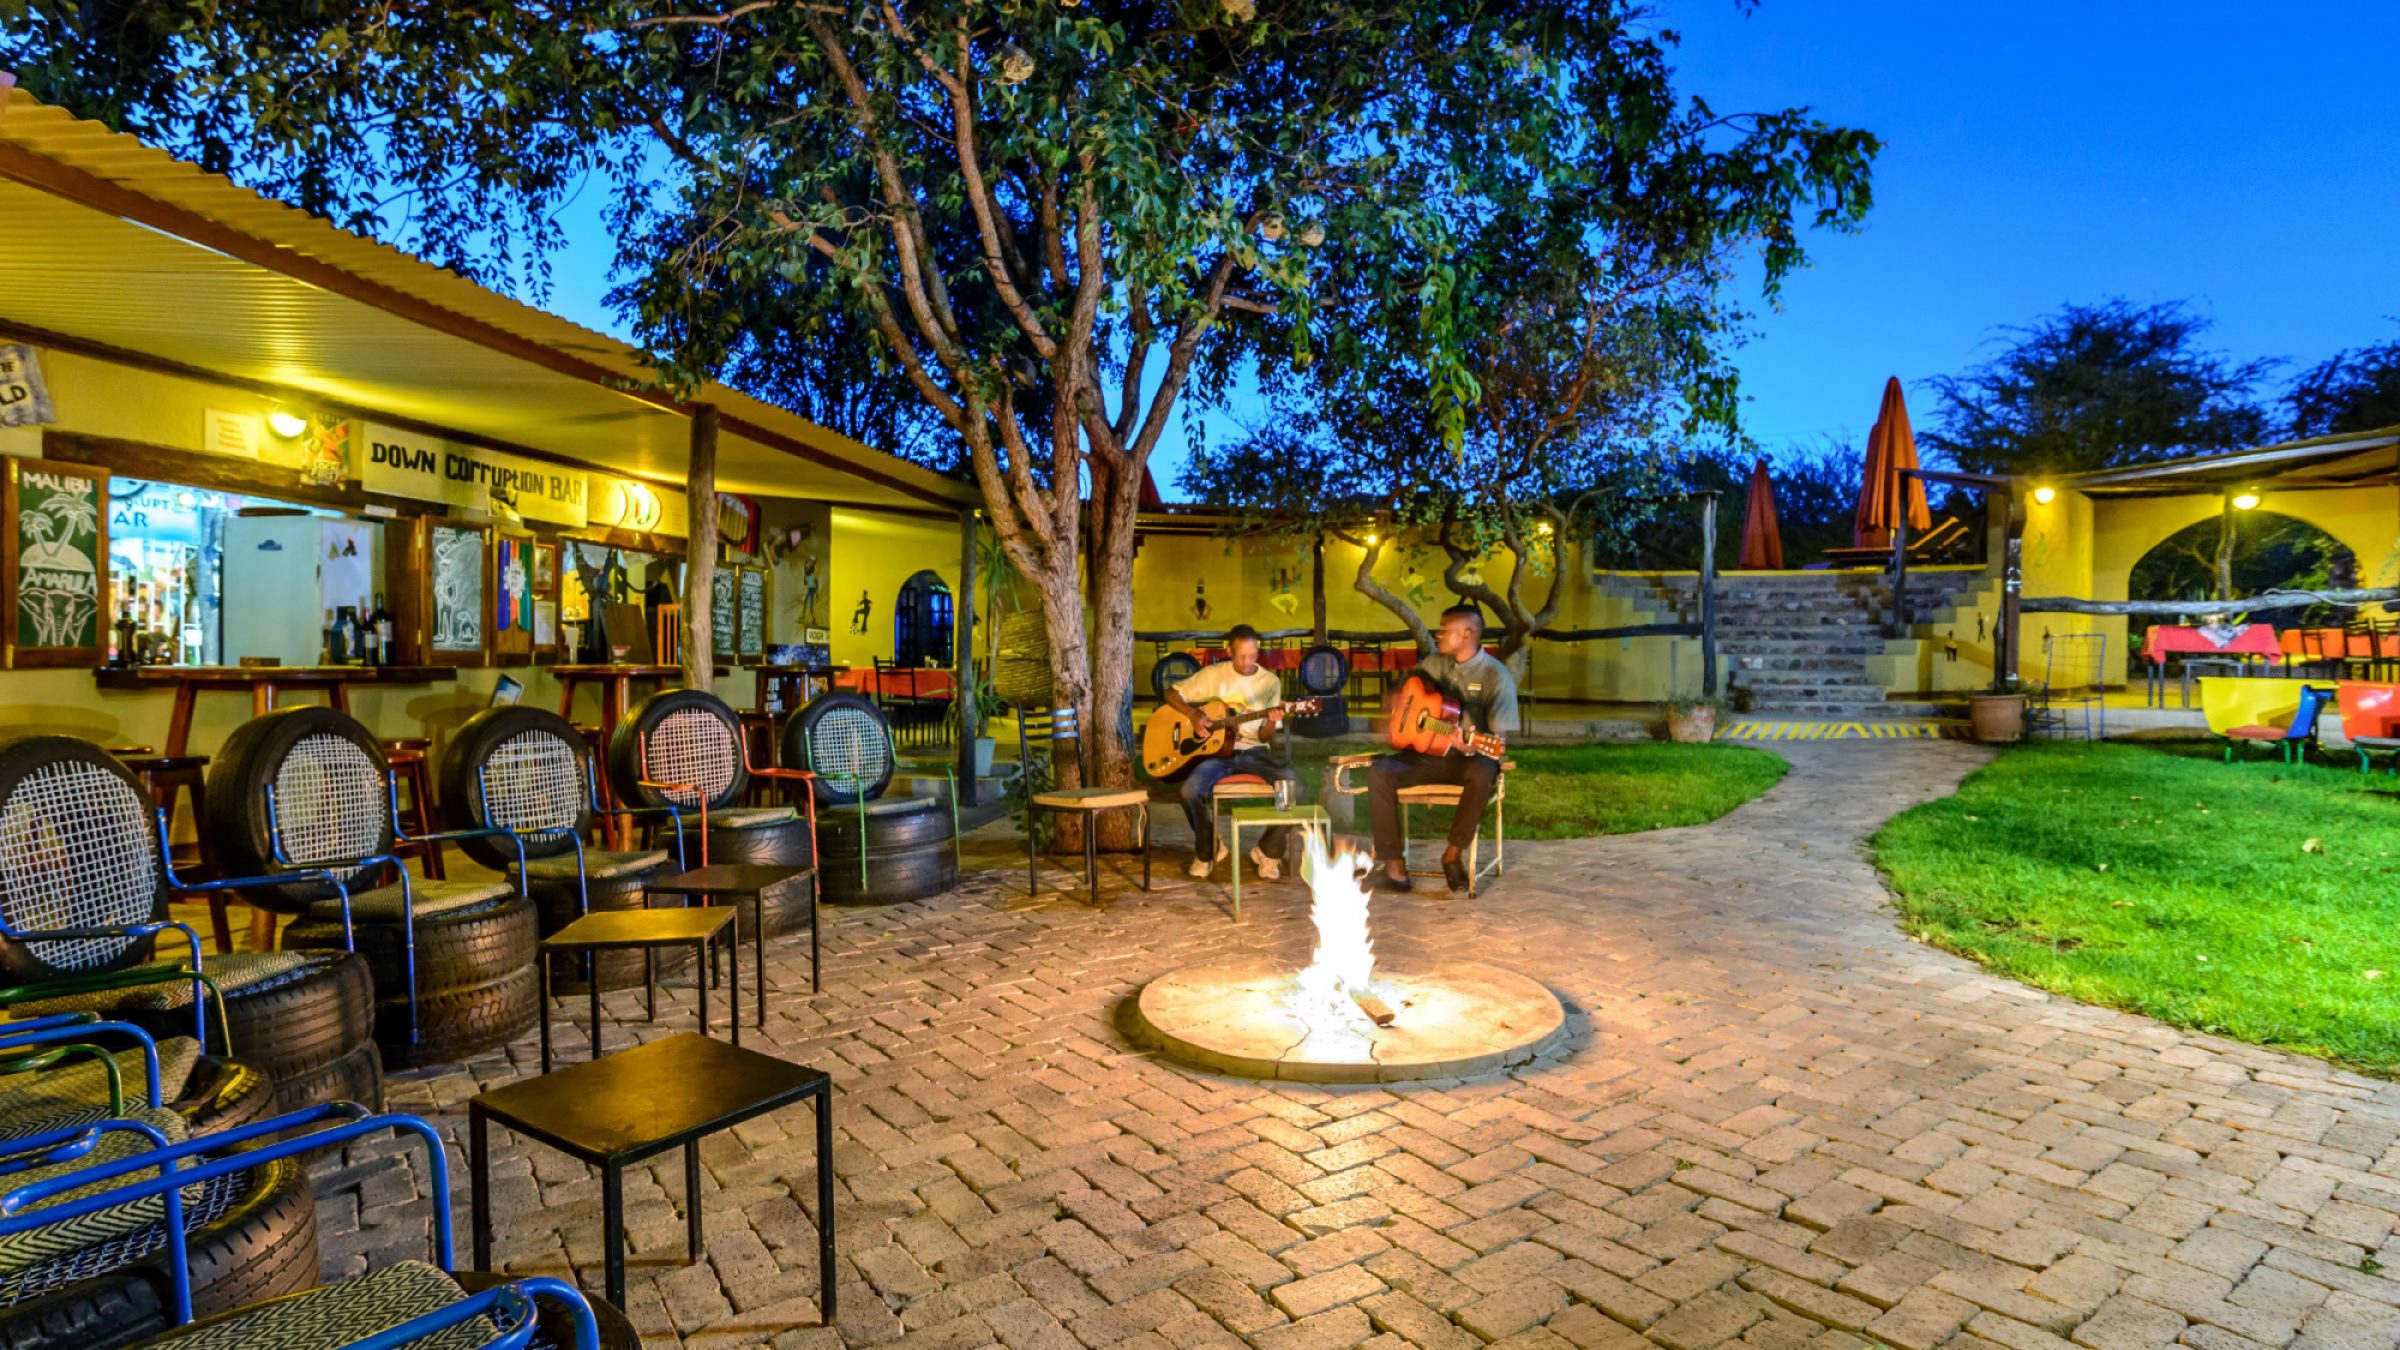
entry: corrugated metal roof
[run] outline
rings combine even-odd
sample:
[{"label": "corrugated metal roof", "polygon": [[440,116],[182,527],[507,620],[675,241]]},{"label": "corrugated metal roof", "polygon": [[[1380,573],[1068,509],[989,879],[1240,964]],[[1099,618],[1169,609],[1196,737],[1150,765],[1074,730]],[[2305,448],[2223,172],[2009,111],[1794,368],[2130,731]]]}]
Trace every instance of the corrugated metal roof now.
[{"label": "corrugated metal roof", "polygon": [[[197,168],[145,143],[42,103],[0,77],[0,322],[93,342],[552,452],[613,471],[680,483],[689,446],[686,404],[651,388],[652,372],[626,345]],[[719,482],[726,490],[863,504],[958,505],[977,500],[973,488],[872,449],[748,395],[713,383],[690,396],[720,408]]]},{"label": "corrugated metal roof", "polygon": [[2172,495],[2243,488],[2284,491],[2391,485],[2400,481],[2400,426],[2373,431],[2335,434],[2210,455],[2073,474],[2058,478],[2057,485],[2100,496]]}]

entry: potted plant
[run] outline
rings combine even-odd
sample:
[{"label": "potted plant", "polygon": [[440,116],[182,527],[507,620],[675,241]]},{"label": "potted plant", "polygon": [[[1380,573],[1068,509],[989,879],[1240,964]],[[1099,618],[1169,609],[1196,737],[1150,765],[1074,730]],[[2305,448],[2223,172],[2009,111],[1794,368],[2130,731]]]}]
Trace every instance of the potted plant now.
[{"label": "potted plant", "polygon": [[1669,739],[1675,743],[1702,744],[1713,741],[1721,699],[1714,695],[1678,696],[1668,699],[1664,706]]},{"label": "potted plant", "polygon": [[2014,743],[2024,737],[2026,693],[2021,678],[2012,673],[1995,680],[1988,690],[1969,696],[1972,735],[1978,742],[1994,744]]},{"label": "potted plant", "polygon": [[[978,668],[964,697],[972,699],[977,711],[976,718],[978,733],[973,740],[973,774],[979,779],[991,777],[996,741],[989,731],[997,720],[1008,715],[1008,706],[992,686],[986,669]],[[964,700],[954,700],[944,712],[949,740],[955,744],[958,731],[959,710]]]}]

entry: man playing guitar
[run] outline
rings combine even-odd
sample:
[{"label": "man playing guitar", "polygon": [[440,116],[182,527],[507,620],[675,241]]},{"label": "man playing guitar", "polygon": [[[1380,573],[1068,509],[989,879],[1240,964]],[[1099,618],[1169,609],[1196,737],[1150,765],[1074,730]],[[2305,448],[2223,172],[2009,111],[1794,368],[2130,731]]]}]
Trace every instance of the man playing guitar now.
[{"label": "man playing guitar", "polygon": [[[1382,868],[1373,878],[1378,890],[1410,891],[1397,792],[1404,787],[1444,784],[1461,787],[1441,864],[1450,892],[1466,892],[1471,884],[1462,852],[1472,841],[1501,771],[1498,759],[1464,752],[1463,735],[1442,754],[1399,751],[1376,760],[1369,768],[1368,781],[1375,855]],[[1482,649],[1483,618],[1477,606],[1465,603],[1445,610],[1436,637],[1436,651],[1409,673],[1433,684],[1462,709],[1461,730],[1504,736],[1520,729],[1516,690],[1507,666]]]},{"label": "man playing guitar", "polygon": [[[1265,718],[1238,726],[1233,752],[1197,761],[1179,787],[1179,796],[1194,835],[1195,855],[1189,870],[1193,878],[1206,878],[1224,854],[1224,845],[1215,828],[1212,793],[1221,780],[1235,774],[1253,774],[1269,781],[1301,781],[1266,744],[1283,718],[1281,677],[1259,665],[1260,639],[1255,629],[1245,623],[1229,630],[1224,640],[1228,659],[1207,666],[1165,693],[1166,704],[1192,719],[1197,735],[1208,736],[1216,725],[1202,709],[1213,700],[1236,712],[1274,709]],[[1287,830],[1282,826],[1265,830],[1249,855],[1263,880],[1278,879]]]}]

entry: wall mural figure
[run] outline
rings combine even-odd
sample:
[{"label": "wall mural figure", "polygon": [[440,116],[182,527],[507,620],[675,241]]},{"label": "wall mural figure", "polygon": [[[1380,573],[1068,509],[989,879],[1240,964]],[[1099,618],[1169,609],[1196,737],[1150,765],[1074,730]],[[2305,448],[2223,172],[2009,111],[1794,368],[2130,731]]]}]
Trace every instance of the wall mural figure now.
[{"label": "wall mural figure", "polygon": [[1208,620],[1212,609],[1205,592],[1205,580],[1195,580],[1195,595],[1190,607],[1195,620],[1204,623]]},{"label": "wall mural figure", "polygon": [[864,635],[868,630],[868,625],[872,609],[872,601],[870,592],[862,590],[861,598],[852,616],[849,632]]}]

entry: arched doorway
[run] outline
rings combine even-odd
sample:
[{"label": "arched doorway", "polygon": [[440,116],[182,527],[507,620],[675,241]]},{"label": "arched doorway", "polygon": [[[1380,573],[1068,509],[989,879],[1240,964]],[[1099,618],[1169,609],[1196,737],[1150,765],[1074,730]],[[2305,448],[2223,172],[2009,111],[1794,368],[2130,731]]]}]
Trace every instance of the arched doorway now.
[{"label": "arched doorway", "polygon": [[[2359,567],[2353,551],[2318,526],[2269,510],[2233,512],[2234,536],[2231,554],[2231,596],[2245,596],[2276,588],[2319,589],[2356,587]],[[2203,601],[2216,596],[2216,564],[2223,523],[2213,516],[2188,526],[2157,544],[2134,565],[2128,578],[2127,597],[2134,600]],[[2349,616],[2348,609],[2315,605],[2307,610],[2281,610],[2258,617],[2277,626],[2340,626]],[[2154,622],[2184,622],[2137,616],[2132,623],[2131,643],[2138,648],[2142,633]]]},{"label": "arched doorway", "polygon": [[929,569],[914,573],[900,588],[894,613],[894,661],[901,666],[948,665],[953,664],[953,619],[952,594],[945,580]]}]

